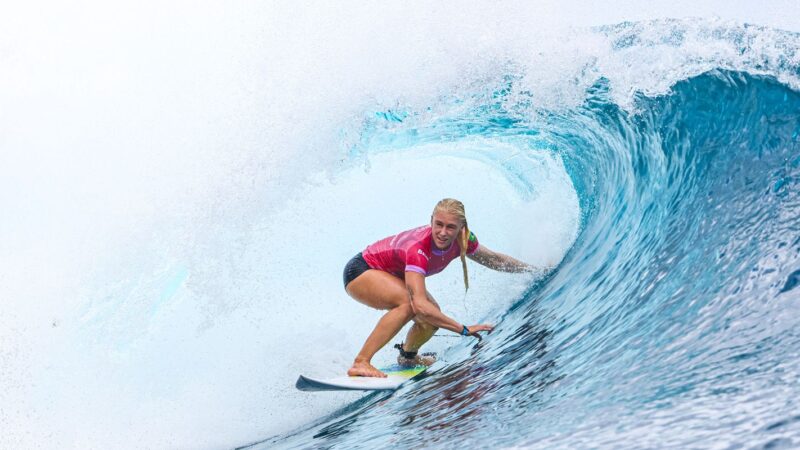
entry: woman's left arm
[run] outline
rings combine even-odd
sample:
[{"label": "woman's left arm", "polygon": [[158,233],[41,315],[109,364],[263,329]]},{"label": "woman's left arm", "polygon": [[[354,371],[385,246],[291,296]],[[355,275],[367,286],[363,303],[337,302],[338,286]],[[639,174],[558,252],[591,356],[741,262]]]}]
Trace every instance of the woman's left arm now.
[{"label": "woman's left arm", "polygon": [[517,273],[530,272],[534,272],[538,270],[537,268],[507,255],[493,251],[482,245],[472,254],[467,256],[474,261],[491,269],[506,272]]}]

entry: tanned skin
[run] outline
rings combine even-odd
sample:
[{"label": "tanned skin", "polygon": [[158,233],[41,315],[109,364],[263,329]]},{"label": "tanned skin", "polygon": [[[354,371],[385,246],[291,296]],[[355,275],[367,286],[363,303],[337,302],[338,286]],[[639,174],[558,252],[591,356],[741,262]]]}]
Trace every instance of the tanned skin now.
[{"label": "tanned skin", "polygon": [[[464,325],[442,313],[438,304],[425,286],[425,276],[416,272],[405,272],[405,280],[380,270],[371,269],[366,271],[349,283],[346,289],[349,295],[365,305],[386,311],[366,341],[348,372],[349,376],[386,377],[386,375],[371,364],[371,358],[393,338],[412,319],[414,324],[409,331],[404,343],[404,351],[416,351],[441,328],[460,334]],[[431,217],[432,241],[439,250],[446,250],[464,230],[463,225],[456,215],[445,212],[437,212]],[[535,271],[534,267],[506,255],[491,251],[482,244],[476,252],[468,257],[474,261],[491,269],[508,272],[526,272]],[[494,327],[489,324],[474,324],[467,327],[469,334],[479,338],[479,333],[491,331]]]}]

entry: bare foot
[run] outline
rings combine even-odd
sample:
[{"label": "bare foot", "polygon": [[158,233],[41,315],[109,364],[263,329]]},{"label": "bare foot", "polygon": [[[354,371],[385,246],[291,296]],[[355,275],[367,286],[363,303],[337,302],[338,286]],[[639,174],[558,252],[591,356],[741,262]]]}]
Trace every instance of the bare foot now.
[{"label": "bare foot", "polygon": [[347,371],[348,376],[352,376],[373,377],[384,378],[388,376],[377,369],[368,362],[362,362],[356,361],[351,368]]}]

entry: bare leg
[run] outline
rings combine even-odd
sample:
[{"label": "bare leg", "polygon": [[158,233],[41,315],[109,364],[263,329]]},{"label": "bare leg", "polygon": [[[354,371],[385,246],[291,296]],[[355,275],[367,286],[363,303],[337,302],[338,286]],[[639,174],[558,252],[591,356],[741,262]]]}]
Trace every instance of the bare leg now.
[{"label": "bare leg", "polygon": [[438,328],[423,322],[416,322],[408,332],[403,347],[403,351],[412,352],[418,351],[420,347],[428,341],[434,335]]},{"label": "bare leg", "polygon": [[[426,343],[436,332],[438,328],[425,322],[415,318],[415,323],[408,332],[403,346],[403,350],[409,352],[418,351],[420,347]],[[438,304],[430,293],[426,291],[429,300],[437,309],[441,309]]]},{"label": "bare leg", "polygon": [[347,291],[350,296],[364,304],[377,309],[390,310],[380,320],[368,338],[355,360],[352,367],[348,371],[348,375],[355,376],[385,377],[387,376],[371,365],[371,357],[394,337],[406,323],[414,317],[413,311],[404,282],[400,279],[388,273],[377,270],[368,270],[347,285]]},{"label": "bare leg", "polygon": [[386,375],[371,366],[370,362],[375,353],[388,343],[413,316],[413,310],[409,304],[396,307],[385,314],[380,320],[373,331],[369,336],[361,350],[355,359],[354,364],[348,372],[349,376],[376,376],[385,377]]}]

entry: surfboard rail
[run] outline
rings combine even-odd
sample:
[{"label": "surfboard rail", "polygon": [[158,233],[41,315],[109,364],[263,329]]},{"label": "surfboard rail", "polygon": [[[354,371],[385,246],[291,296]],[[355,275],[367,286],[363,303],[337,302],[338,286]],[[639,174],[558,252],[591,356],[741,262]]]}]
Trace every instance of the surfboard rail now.
[{"label": "surfboard rail", "polygon": [[408,381],[415,378],[424,373],[427,368],[426,366],[406,367],[393,366],[381,370],[388,375],[386,378],[341,376],[332,378],[318,378],[307,376],[300,374],[294,386],[299,390],[307,392],[330,391],[368,391],[395,390]]}]

